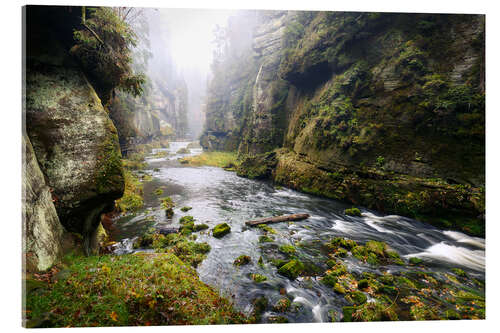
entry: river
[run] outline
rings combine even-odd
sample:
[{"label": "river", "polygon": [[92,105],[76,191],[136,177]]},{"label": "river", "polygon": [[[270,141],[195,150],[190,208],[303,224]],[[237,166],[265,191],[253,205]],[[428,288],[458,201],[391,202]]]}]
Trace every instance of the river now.
[{"label": "river", "polygon": [[[193,167],[180,164],[176,158],[187,156],[175,154],[179,149],[187,146],[189,142],[171,142],[170,148],[155,151],[167,150],[169,155],[163,158],[147,157],[148,168],[144,172],[152,176],[154,180],[144,183],[145,208],[137,213],[119,217],[114,224],[113,238],[121,242],[115,253],[132,253],[132,240],[151,226],[179,226],[178,219],[185,215],[193,215],[197,223],[205,223],[211,227],[226,221],[231,227],[231,233],[220,239],[212,237],[209,232],[199,232],[197,241],[210,243],[211,249],[206,258],[196,269],[202,281],[219,289],[223,295],[232,299],[237,307],[247,313],[252,310],[251,301],[257,297],[266,296],[272,305],[281,298],[284,290],[289,298],[303,306],[303,310],[285,314],[290,322],[320,322],[329,320],[328,314],[331,309],[339,312],[347,303],[344,298],[314,278],[299,278],[292,281],[278,274],[276,269],[268,260],[276,258],[277,246],[283,244],[309,244],[297,248],[297,256],[303,260],[321,263],[327,259],[319,249],[320,243],[337,236],[349,238],[362,243],[371,240],[384,241],[404,258],[417,257],[424,259],[428,268],[437,274],[453,267],[463,268],[470,276],[485,279],[485,239],[468,236],[460,232],[440,230],[430,225],[397,215],[385,215],[361,208],[362,217],[352,217],[344,214],[344,209],[352,206],[334,200],[326,199],[275,186],[271,182],[252,180],[239,177],[233,172],[214,167]],[[311,215],[307,220],[290,223],[278,223],[271,226],[277,231],[275,242],[261,244],[258,237],[264,234],[259,228],[247,228],[243,222],[252,219],[292,213],[307,213]],[[399,266],[373,267],[348,257],[344,261],[349,270],[356,272],[384,270],[391,273],[407,268]],[[173,219],[168,221],[157,197],[153,192],[158,186],[164,189],[163,196],[171,196],[176,205]],[[251,256],[252,261],[249,265],[234,267],[233,260],[243,254]],[[250,273],[259,273],[268,277],[267,281],[256,283],[250,277]],[[184,206],[192,206],[191,210],[185,214],[179,209]],[[200,154],[202,149],[192,149],[190,155]],[[261,255],[265,264],[261,267],[256,263]],[[269,311],[264,317],[273,314]]]}]

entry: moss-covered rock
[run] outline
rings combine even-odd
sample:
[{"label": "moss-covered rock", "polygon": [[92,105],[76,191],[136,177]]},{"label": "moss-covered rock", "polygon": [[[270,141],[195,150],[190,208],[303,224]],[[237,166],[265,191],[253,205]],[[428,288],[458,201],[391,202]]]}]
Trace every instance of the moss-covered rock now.
[{"label": "moss-covered rock", "polygon": [[296,252],[296,250],[294,246],[287,244],[282,244],[278,249],[281,253],[288,254],[288,255],[295,254]]},{"label": "moss-covered rock", "polygon": [[189,154],[190,152],[190,150],[186,148],[181,148],[175,153],[178,154]]},{"label": "moss-covered rock", "polygon": [[242,255],[240,256],[234,260],[233,265],[238,266],[246,265],[250,263],[251,261],[251,257],[247,255]]},{"label": "moss-covered rock", "polygon": [[273,242],[274,240],[274,239],[270,237],[265,235],[261,235],[260,237],[259,235],[259,243]]},{"label": "moss-covered rock", "polygon": [[292,259],[287,263],[282,266],[278,269],[278,273],[287,277],[293,280],[297,278],[298,276],[304,272],[305,267],[303,263],[297,259]]},{"label": "moss-covered rock", "polygon": [[254,309],[253,311],[254,315],[259,315],[263,313],[266,309],[268,305],[268,301],[266,297],[262,296],[253,300],[252,303]]},{"label": "moss-covered rock", "polygon": [[358,208],[354,207],[353,207],[344,210],[344,214],[351,216],[361,216],[361,212]]},{"label": "moss-covered rock", "polygon": [[288,311],[291,305],[291,301],[287,298],[282,298],[277,301],[277,303],[273,306],[273,310],[277,312],[284,312]]},{"label": "moss-covered rock", "polygon": [[210,227],[206,224],[195,224],[193,227],[193,231],[197,232],[200,231],[208,229]]},{"label": "moss-covered rock", "polygon": [[328,286],[333,288],[337,282],[337,276],[334,274],[326,274],[321,280],[322,283]]},{"label": "moss-covered rock", "polygon": [[221,238],[230,232],[231,230],[230,226],[226,223],[222,223],[217,225],[212,229],[212,235],[217,238]]},{"label": "moss-covered rock", "polygon": [[258,273],[255,273],[251,274],[251,276],[252,280],[256,282],[256,283],[260,283],[266,281],[267,279],[267,277],[261,274]]},{"label": "moss-covered rock", "polygon": [[361,289],[365,289],[369,287],[369,281],[367,279],[363,279],[358,281],[358,288]]},{"label": "moss-covered rock", "polygon": [[[51,191],[52,199],[61,223],[68,231],[83,234],[86,251],[90,252],[90,239],[100,221],[101,214],[114,209],[114,201],[122,196],[124,189],[124,179],[117,131],[102,103],[79,66],[70,57],[66,47],[60,39],[61,35],[51,30],[52,28],[42,22],[37,23],[41,23],[28,36],[26,79],[26,132],[30,140],[40,168]],[[36,9],[29,9],[32,14]]]},{"label": "moss-covered rock", "polygon": [[417,257],[412,257],[409,259],[409,263],[413,265],[417,265],[422,263],[423,261],[423,260]]},{"label": "moss-covered rock", "polygon": [[345,296],[346,300],[356,305],[360,305],[366,302],[367,301],[367,297],[363,292],[357,291],[355,291]]}]

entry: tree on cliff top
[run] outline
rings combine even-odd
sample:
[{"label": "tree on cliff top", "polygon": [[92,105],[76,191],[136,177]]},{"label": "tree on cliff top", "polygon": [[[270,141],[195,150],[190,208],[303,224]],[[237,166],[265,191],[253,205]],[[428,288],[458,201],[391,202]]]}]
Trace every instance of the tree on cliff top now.
[{"label": "tree on cliff top", "polygon": [[74,38],[77,44],[72,47],[71,52],[79,61],[94,82],[101,98],[103,98],[105,103],[110,99],[113,90],[117,88],[138,97],[142,94],[145,77],[143,73],[134,73],[132,65],[131,49],[137,45],[137,35],[131,27],[125,20],[127,17],[117,9],[105,7],[90,8],[82,7],[82,29],[74,30]]}]

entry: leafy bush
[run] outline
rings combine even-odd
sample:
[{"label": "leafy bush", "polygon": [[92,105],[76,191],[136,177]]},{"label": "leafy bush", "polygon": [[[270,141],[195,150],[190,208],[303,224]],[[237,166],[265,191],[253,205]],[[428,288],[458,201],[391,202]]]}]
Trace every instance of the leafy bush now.
[{"label": "leafy bush", "polygon": [[[138,96],[142,94],[143,90],[142,86],[145,82],[145,76],[141,74],[134,74],[131,65],[132,61],[131,54],[131,49],[137,45],[137,38],[132,28],[117,15],[113,8],[105,7],[90,8],[82,7],[82,29],[73,31],[76,44],[70,51],[79,61],[85,70],[93,80],[97,81],[101,96],[108,99],[112,90],[116,87],[125,92]],[[90,13],[86,20],[86,12]]]}]

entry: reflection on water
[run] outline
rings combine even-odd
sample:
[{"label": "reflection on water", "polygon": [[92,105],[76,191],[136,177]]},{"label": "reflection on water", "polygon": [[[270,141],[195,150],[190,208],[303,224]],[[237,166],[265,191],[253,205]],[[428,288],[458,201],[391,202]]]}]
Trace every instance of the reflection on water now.
[{"label": "reflection on water", "polygon": [[[212,227],[221,222],[227,222],[231,227],[231,233],[219,240],[206,233],[198,233],[198,241],[209,243],[212,249],[197,270],[203,281],[220,289],[225,296],[234,297],[235,304],[244,311],[250,311],[252,299],[265,295],[273,305],[281,296],[279,290],[284,288],[293,301],[302,306],[302,310],[286,315],[291,322],[328,321],[328,310],[341,311],[342,306],[347,305],[345,299],[313,278],[302,278],[292,281],[277,274],[276,268],[267,261],[276,256],[275,245],[305,243],[307,247],[297,247],[297,254],[301,259],[323,264],[326,258],[318,249],[318,240],[324,241],[337,236],[350,238],[363,243],[370,240],[384,241],[406,258],[417,256],[422,258],[438,273],[451,267],[461,267],[472,275],[484,278],[485,260],[484,239],[471,237],[459,232],[439,230],[429,225],[404,217],[393,215],[383,216],[375,212],[362,209],[362,217],[347,216],[342,213],[348,205],[332,200],[320,198],[283,188],[277,189],[271,183],[238,177],[235,173],[212,167],[185,167],[175,160],[186,155],[175,154],[179,149],[187,146],[188,142],[171,142],[170,148],[153,151],[167,151],[169,155],[162,158],[148,158],[149,168],[147,172],[153,176],[153,181],[144,185],[146,210],[135,216],[122,218],[115,223],[118,230],[114,235],[118,240],[126,240],[119,248],[118,253],[132,252],[130,239],[152,226],[178,226],[178,219],[185,215],[193,215],[198,223],[205,223]],[[308,213],[311,217],[304,221],[272,224],[277,233],[275,243],[259,244],[258,239],[263,232],[256,228],[247,228],[243,222],[252,219],[292,213]],[[173,220],[167,220],[156,196],[150,193],[158,187],[164,188],[165,195],[170,195],[176,204]],[[347,268],[358,272],[379,270],[354,259],[346,258]],[[238,268],[233,265],[234,259],[243,253],[253,258],[250,264]],[[251,280],[250,273],[259,273],[268,277],[267,281],[257,284]],[[405,269],[399,266],[384,267],[392,272]],[[194,207],[187,214],[179,210],[184,206]],[[256,262],[262,255],[265,265],[261,268]],[[199,154],[202,149],[192,149],[189,155]]]}]

